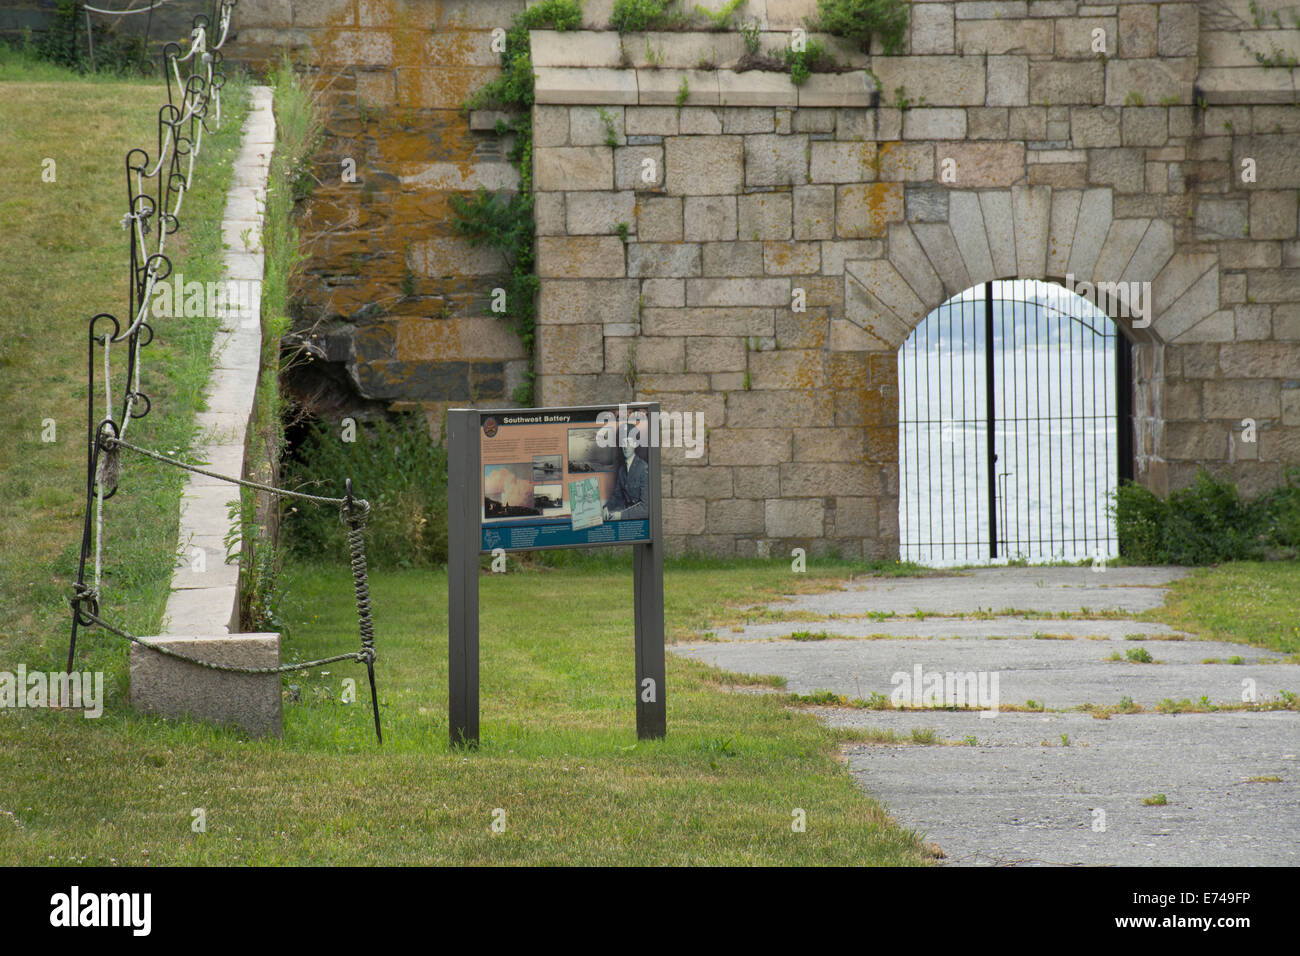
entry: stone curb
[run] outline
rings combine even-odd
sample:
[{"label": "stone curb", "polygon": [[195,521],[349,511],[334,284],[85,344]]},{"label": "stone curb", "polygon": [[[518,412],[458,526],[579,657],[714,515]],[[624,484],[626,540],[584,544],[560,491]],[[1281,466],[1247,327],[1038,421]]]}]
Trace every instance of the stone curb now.
[{"label": "stone curb", "polygon": [[[260,301],[264,264],[261,235],[270,160],[275,131],[271,89],[254,87],[221,227],[226,278],[241,283],[251,309],[224,314],[212,348],[213,369],[205,394],[207,409],[196,417],[200,444],[194,456],[214,472],[243,478],[247,435],[261,366],[262,337]],[[238,489],[230,483],[190,473],[182,496],[179,527],[179,561],[173,573],[162,634],[147,639],[198,659],[241,666],[274,667],[280,664],[279,634],[239,634],[239,561],[226,563],[225,537],[230,528],[229,503],[238,500]],[[187,716],[236,725],[257,736],[281,733],[280,677],[216,671],[174,659],[135,644],[130,657],[130,700],[138,709],[171,717]]]}]

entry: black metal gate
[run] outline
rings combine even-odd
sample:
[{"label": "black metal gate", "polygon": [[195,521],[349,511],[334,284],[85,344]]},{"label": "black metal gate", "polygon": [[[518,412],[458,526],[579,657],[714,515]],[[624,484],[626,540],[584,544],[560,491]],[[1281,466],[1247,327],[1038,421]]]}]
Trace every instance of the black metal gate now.
[{"label": "black metal gate", "polygon": [[1002,280],[970,289],[939,306],[914,330],[899,352],[900,553],[903,559],[931,565],[953,565],[1001,559],[1040,561],[1110,558],[1118,552],[1109,498],[1121,477],[1132,477],[1130,345],[1111,319],[1090,303],[1058,285],[1030,280]]}]

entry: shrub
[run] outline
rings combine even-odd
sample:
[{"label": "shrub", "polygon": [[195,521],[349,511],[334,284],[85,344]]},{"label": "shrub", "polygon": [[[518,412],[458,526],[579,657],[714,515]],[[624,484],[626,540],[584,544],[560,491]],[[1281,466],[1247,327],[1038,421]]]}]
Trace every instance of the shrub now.
[{"label": "shrub", "polygon": [[1194,486],[1172,493],[1168,498],[1164,537],[1166,560],[1175,564],[1194,565],[1248,558],[1256,549],[1252,510],[1243,504],[1234,485],[1214,478],[1203,470],[1198,473]]},{"label": "shrub", "polygon": [[673,0],[616,0],[611,15],[611,23],[619,33],[638,32],[677,25],[683,20],[681,14],[671,13],[667,9]]},{"label": "shrub", "polygon": [[790,71],[792,83],[797,86],[802,85],[815,70],[830,70],[836,66],[836,62],[827,52],[823,43],[816,39],[808,39],[802,51],[796,51],[789,45],[778,54],[784,60]]},{"label": "shrub", "polygon": [[908,4],[903,0],[819,0],[819,29],[855,41],[863,51],[868,49],[872,35],[879,36],[886,51],[892,54],[900,48],[905,37],[908,24]]},{"label": "shrub", "polygon": [[1294,558],[1300,543],[1300,469],[1289,473],[1285,484],[1248,503],[1242,500],[1233,484],[1215,478],[1202,469],[1192,486],[1173,493],[1164,501],[1139,484],[1126,483],[1117,488],[1111,508],[1115,518],[1120,554],[1130,561],[1142,564],[1169,563],[1187,565],[1204,565],[1226,561],[1289,555]]},{"label": "shrub", "polygon": [[1162,562],[1162,552],[1166,504],[1147,488],[1133,482],[1125,482],[1119,486],[1115,494],[1112,509],[1115,519],[1119,550],[1122,556],[1136,564],[1157,564]]},{"label": "shrub", "polygon": [[582,24],[581,3],[576,0],[544,0],[525,11],[520,18],[527,29],[543,29],[547,28],[562,31],[581,28]]},{"label": "shrub", "polygon": [[[285,487],[314,494],[342,497],[345,478],[352,478],[355,495],[371,502],[366,538],[368,564],[377,567],[412,567],[444,564],[447,553],[446,499],[446,450],[432,441],[424,418],[419,415],[358,427],[354,442],[342,442],[337,424],[316,422],[283,468]],[[336,507],[291,501],[286,509],[284,528],[289,550],[316,560],[347,561],[346,532]]]}]

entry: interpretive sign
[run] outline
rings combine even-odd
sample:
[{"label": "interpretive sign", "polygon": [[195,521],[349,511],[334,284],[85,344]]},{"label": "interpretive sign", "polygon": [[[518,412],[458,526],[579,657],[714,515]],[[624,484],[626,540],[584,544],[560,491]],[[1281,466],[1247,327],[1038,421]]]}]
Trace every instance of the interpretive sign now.
[{"label": "interpretive sign", "polygon": [[[504,552],[560,548],[631,545],[633,561],[636,720],[638,737],[649,740],[666,735],[662,528],[660,497],[660,444],[676,426],[675,445],[687,448],[690,435],[682,415],[662,422],[657,402],[602,407],[480,410],[451,409],[447,416],[449,557],[449,732],[452,745],[475,745],[479,738],[479,556],[492,553],[505,569]],[[702,440],[702,425],[694,430]]]},{"label": "interpretive sign", "polygon": [[644,405],[608,409],[551,409],[480,413],[482,480],[481,549],[487,552],[630,543],[650,540],[649,475],[650,418]]}]

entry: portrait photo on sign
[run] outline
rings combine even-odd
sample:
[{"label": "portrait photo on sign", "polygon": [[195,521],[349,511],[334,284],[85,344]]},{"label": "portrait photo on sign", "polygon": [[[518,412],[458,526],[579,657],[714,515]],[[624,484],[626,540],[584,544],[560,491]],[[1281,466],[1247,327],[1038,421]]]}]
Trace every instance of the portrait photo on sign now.
[{"label": "portrait photo on sign", "polygon": [[591,428],[572,428],[568,430],[568,470],[570,474],[575,474],[613,471],[619,450],[606,440],[607,447],[602,447],[600,436],[602,432],[609,434],[610,430],[606,427],[593,427]]},{"label": "portrait photo on sign", "polygon": [[488,520],[532,516],[538,516],[540,512],[534,503],[531,462],[506,464],[492,464],[484,466],[484,487],[483,519]]},{"label": "portrait photo on sign", "polygon": [[621,437],[614,429],[615,443],[621,438],[621,447],[602,449],[614,452],[613,481],[608,495],[602,503],[602,518],[606,521],[619,521],[649,518],[649,478],[648,449],[642,445],[642,431],[636,427],[629,427],[621,430]]}]

